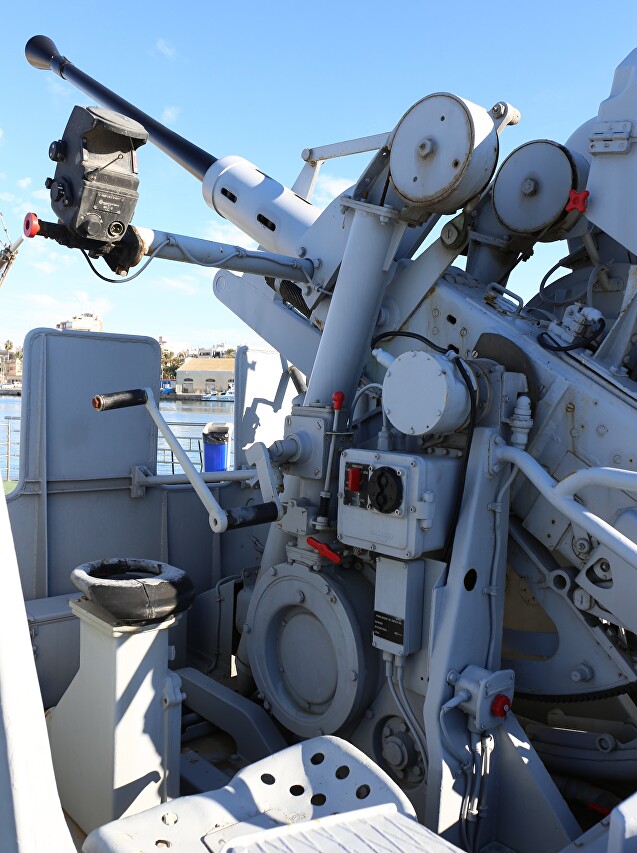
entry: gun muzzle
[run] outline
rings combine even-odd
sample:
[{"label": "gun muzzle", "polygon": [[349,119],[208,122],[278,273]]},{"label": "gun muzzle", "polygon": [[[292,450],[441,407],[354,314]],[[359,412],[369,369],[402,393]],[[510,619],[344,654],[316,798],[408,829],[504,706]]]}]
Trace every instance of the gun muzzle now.
[{"label": "gun muzzle", "polygon": [[72,62],[62,55],[52,40],[44,35],[38,35],[31,38],[26,44],[25,53],[28,62],[34,67],[41,70],[50,70],[69,82],[104,106],[141,123],[148,133],[152,143],[201,181],[212,164],[218,159],[171,130],[107,88],[75,66]]}]

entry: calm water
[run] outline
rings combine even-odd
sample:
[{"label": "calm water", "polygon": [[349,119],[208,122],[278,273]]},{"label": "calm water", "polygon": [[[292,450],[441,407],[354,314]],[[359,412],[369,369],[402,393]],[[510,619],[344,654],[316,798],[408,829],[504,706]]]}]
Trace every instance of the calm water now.
[{"label": "calm water", "polygon": [[[233,423],[234,407],[233,403],[168,401],[160,400],[160,411],[181,443],[186,449],[195,466],[199,469],[201,457],[201,436],[203,427],[208,423]],[[21,398],[0,396],[0,478],[16,480],[18,476],[21,404]],[[158,473],[171,473],[173,469],[166,443],[160,435],[158,445]],[[10,477],[7,477],[7,434],[10,427]],[[181,472],[180,466],[176,465],[175,472]],[[231,467],[232,452],[228,466]]]}]

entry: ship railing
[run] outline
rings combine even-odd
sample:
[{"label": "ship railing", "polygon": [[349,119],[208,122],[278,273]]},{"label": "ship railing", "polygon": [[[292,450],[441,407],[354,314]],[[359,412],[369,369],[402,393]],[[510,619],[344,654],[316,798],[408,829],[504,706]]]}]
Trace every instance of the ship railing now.
[{"label": "ship railing", "polygon": [[[10,484],[15,484],[19,478],[20,438],[20,416],[5,416],[4,423],[0,423],[0,478],[5,484],[5,492],[9,491]],[[204,424],[195,422],[167,422],[182,447],[186,452],[198,471],[203,471],[204,465],[202,434]],[[159,435],[157,451],[157,470],[159,474],[183,474],[182,468],[163,438]]]},{"label": "ship railing", "polygon": [[20,416],[5,416],[4,421],[0,426],[0,479],[6,482],[17,481],[19,472],[20,442]]},{"label": "ship railing", "polygon": [[[203,463],[202,432],[204,425],[196,422],[173,422],[167,421],[168,425],[194,465],[199,472],[203,470]],[[157,473],[183,473],[183,469],[163,437],[159,434],[157,452]],[[194,430],[198,430],[198,434],[193,434]]]}]

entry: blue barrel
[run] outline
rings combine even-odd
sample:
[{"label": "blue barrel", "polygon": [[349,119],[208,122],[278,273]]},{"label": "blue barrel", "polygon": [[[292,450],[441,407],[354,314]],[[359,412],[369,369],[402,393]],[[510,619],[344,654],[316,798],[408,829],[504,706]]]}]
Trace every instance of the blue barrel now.
[{"label": "blue barrel", "polygon": [[204,456],[204,472],[224,471],[227,470],[228,458],[228,448],[230,428],[230,424],[224,423],[207,423],[202,433]]}]

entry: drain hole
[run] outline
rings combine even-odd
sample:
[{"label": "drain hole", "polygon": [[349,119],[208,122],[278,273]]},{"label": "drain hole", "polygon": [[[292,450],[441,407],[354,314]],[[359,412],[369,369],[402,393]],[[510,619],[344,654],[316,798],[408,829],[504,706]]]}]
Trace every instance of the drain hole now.
[{"label": "drain hole", "polygon": [[335,773],[336,778],[340,779],[344,779],[349,776],[350,770],[348,766],[344,765],[338,767]]},{"label": "drain hole", "polygon": [[305,790],[303,786],[299,785],[294,785],[290,787],[290,793],[294,796],[301,796],[304,792]]},{"label": "drain hole", "polygon": [[310,760],[313,765],[317,765],[321,764],[324,760],[324,754],[322,753],[317,753],[312,756]]},{"label": "drain hole", "polygon": [[265,773],[267,774],[262,774],[261,779],[261,781],[265,784],[269,785],[273,785],[275,782],[275,777],[270,774]]},{"label": "drain hole", "polygon": [[325,795],[321,793],[317,793],[312,796],[310,801],[312,805],[321,806],[325,804],[327,799]]},{"label": "drain hole", "polygon": [[356,793],[356,797],[359,799],[365,799],[370,793],[370,788],[368,784],[363,784],[357,788]]}]

